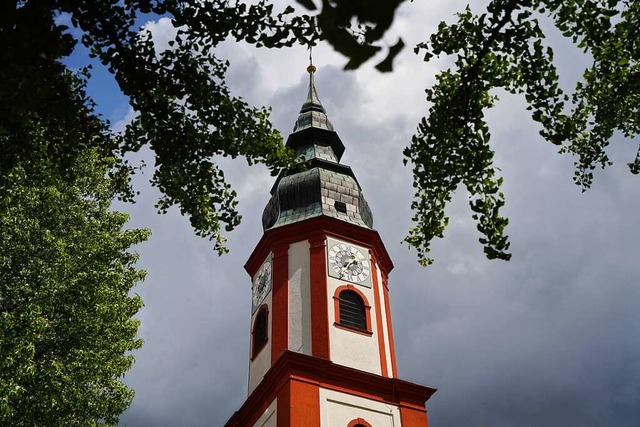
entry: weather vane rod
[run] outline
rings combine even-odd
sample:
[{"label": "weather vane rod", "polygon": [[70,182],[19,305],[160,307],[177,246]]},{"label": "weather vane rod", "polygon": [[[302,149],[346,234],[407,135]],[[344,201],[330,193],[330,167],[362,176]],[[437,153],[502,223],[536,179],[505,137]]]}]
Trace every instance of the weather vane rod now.
[{"label": "weather vane rod", "polygon": [[312,59],[312,45],[310,45],[309,48],[309,67],[308,65],[307,70],[311,75],[311,84],[313,79],[313,74],[316,70],[316,68],[313,64]]}]

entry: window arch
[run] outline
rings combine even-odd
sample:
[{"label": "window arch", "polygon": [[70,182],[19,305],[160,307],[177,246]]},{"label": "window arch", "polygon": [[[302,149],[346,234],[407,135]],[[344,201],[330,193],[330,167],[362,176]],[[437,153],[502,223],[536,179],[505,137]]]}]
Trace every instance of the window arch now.
[{"label": "window arch", "polygon": [[338,287],[334,295],[335,313],[335,326],[370,335],[372,335],[370,315],[370,306],[364,294],[352,285]]},{"label": "window arch", "polygon": [[256,357],[261,350],[266,344],[268,340],[268,309],[266,305],[263,305],[258,311],[255,317],[252,332],[252,360]]},{"label": "window arch", "polygon": [[372,427],[370,423],[361,418],[358,418],[353,420],[346,426],[349,427]]}]

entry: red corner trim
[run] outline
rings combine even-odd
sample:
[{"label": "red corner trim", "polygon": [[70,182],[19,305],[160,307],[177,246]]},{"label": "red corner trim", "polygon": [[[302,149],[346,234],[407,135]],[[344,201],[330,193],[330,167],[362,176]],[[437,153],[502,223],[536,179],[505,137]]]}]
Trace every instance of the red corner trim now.
[{"label": "red corner trim", "polygon": [[291,395],[289,399],[291,403],[290,412],[290,424],[284,424],[288,427],[300,426],[309,427],[320,427],[320,388],[313,382],[303,381],[292,378],[290,390]]},{"label": "red corner trim", "polygon": [[428,427],[428,423],[427,414],[426,410],[418,409],[405,406],[401,404],[400,409],[400,414],[401,422],[402,426],[411,427]]},{"label": "red corner trim", "polygon": [[397,371],[396,356],[392,323],[390,303],[389,300],[389,292],[387,284],[388,279],[387,279],[386,275],[382,275],[383,283],[383,292],[385,304],[387,325],[387,329],[389,338],[390,353],[392,368],[392,376],[397,378]]},{"label": "red corner trim", "polygon": [[279,391],[277,395],[277,414],[276,414],[278,426],[291,426],[291,386],[291,382],[287,381]]},{"label": "red corner trim", "polygon": [[310,292],[312,347],[312,354],[317,357],[328,359],[330,358],[330,342],[328,312],[327,289],[326,240],[324,235],[316,236],[309,238],[310,248]]},{"label": "red corner trim", "polygon": [[[376,263],[372,262],[371,265],[371,273],[373,284],[374,299],[376,315],[376,323],[378,340],[381,369],[382,376],[389,377],[387,362],[385,343],[385,332],[383,327],[380,294],[380,288],[377,271]],[[375,256],[373,256],[371,261],[375,260]]]}]

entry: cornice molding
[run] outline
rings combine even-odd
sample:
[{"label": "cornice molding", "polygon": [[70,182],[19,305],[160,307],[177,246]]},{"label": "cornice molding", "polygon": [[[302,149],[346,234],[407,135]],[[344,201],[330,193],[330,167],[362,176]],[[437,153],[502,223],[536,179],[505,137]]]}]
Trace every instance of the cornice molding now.
[{"label": "cornice molding", "polygon": [[276,361],[265,375],[262,381],[248,398],[240,409],[230,418],[224,427],[245,427],[253,424],[275,398],[284,385],[290,381],[300,381],[320,387],[360,396],[401,407],[405,407],[426,412],[425,402],[435,393],[437,389],[394,378],[389,378],[336,364],[328,360],[286,350]]},{"label": "cornice molding", "polygon": [[304,240],[329,236],[338,239],[355,244],[373,251],[378,262],[383,275],[387,276],[394,266],[384,245],[377,231],[362,227],[328,216],[318,216],[302,221],[270,229],[265,232],[247,261],[244,267],[252,278],[264,259],[273,248]]}]

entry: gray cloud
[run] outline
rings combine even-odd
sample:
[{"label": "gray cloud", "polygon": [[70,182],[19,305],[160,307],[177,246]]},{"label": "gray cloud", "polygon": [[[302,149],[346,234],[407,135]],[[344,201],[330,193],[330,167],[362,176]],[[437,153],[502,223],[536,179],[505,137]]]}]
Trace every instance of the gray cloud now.
[{"label": "gray cloud", "polygon": [[[347,149],[343,162],[352,166],[373,210],[375,223],[396,265],[390,277],[392,311],[400,377],[439,388],[428,404],[432,426],[635,426],[640,418],[640,265],[638,261],[640,185],[623,165],[632,158],[632,145],[617,139],[612,146],[615,166],[598,173],[593,188],[584,194],[571,182],[572,158],[558,156],[555,146],[542,142],[520,99],[507,95],[489,115],[497,161],[505,178],[506,207],[514,257],[509,263],[484,260],[462,188],[447,211],[452,219],[445,238],[434,243],[435,264],[425,270],[417,265],[415,254],[400,243],[410,226],[411,170],[402,166],[402,148],[409,143],[419,117],[424,113],[423,89],[434,71],[407,51],[399,60],[398,74],[381,76],[367,68],[351,74],[339,70],[343,60],[322,47],[315,50],[318,93]],[[218,259],[207,242],[193,236],[187,220],[174,211],[164,216],[155,215],[148,189],[140,202],[132,207],[132,226],[151,225],[154,233],[148,244],[140,246],[141,264],[150,271],[147,280],[137,288],[146,304],[140,315],[145,346],[136,353],[137,363],[125,379],[138,393],[121,423],[130,427],[179,425],[192,427],[222,425],[246,398],[251,283],[242,266],[262,234],[260,219],[273,180],[264,167],[246,167],[241,160],[222,163],[232,184],[239,190],[243,224],[229,236],[231,254]],[[273,106],[273,121],[286,138],[306,93],[306,54],[300,47],[289,51],[253,51],[227,43],[222,52],[233,59],[229,81],[250,103]],[[417,25],[404,9],[401,15],[413,39],[419,39]]]}]

